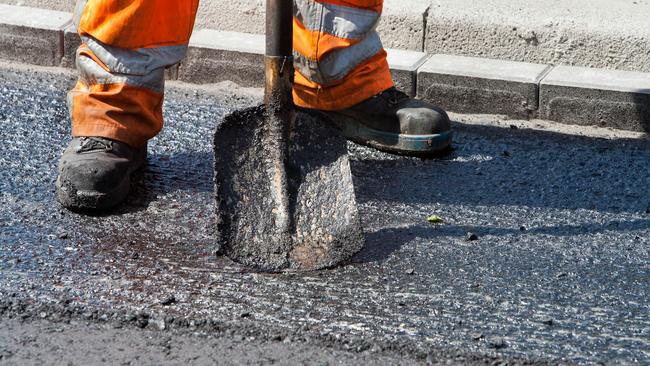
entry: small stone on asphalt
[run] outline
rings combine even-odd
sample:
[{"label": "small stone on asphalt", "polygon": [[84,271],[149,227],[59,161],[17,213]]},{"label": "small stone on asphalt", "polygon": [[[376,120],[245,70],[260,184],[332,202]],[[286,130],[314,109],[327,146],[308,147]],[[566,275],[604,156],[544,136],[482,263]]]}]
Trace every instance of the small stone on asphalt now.
[{"label": "small stone on asphalt", "polygon": [[176,302],[177,301],[174,295],[171,295],[160,301],[161,306],[162,305],[170,305]]},{"label": "small stone on asphalt", "polygon": [[467,241],[474,241],[478,240],[478,236],[474,233],[468,232],[467,235]]},{"label": "small stone on asphalt", "polygon": [[554,324],[553,319],[549,317],[545,317],[540,320],[540,321],[542,324],[549,325],[549,326]]},{"label": "small stone on asphalt", "polygon": [[488,345],[492,348],[498,349],[505,348],[507,345],[504,339],[500,337],[492,337],[494,338],[490,338],[488,342]]}]

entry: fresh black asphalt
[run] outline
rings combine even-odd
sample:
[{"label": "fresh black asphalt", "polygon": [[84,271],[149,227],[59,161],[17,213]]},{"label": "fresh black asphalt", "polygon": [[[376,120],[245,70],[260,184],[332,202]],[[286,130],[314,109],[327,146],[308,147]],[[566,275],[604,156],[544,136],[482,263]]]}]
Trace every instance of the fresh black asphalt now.
[{"label": "fresh black asphalt", "polygon": [[[291,342],[375,355],[377,363],[393,363],[381,354],[400,355],[419,363],[453,359],[457,362],[547,362],[627,364],[650,364],[650,142],[640,139],[579,136],[534,129],[455,123],[454,152],[435,161],[396,157],[349,145],[355,189],[366,237],[365,249],[342,267],[310,273],[256,274],[215,254],[212,190],[212,133],[218,120],[232,109],[256,103],[258,96],[222,88],[214,92],[175,84],[169,89],[165,106],[166,128],[149,144],[149,166],[137,177],[126,205],[108,215],[88,216],[67,212],[55,202],[56,162],[69,138],[70,129],[64,94],[73,81],[69,72],[12,69],[4,66],[0,73],[0,319],[16,329],[12,319],[68,323],[89,322],[91,328],[104,322],[150,332],[160,337],[185,331],[282,343]],[[0,346],[0,361],[20,363],[10,345]],[[426,222],[430,214],[442,218],[440,225]]]}]

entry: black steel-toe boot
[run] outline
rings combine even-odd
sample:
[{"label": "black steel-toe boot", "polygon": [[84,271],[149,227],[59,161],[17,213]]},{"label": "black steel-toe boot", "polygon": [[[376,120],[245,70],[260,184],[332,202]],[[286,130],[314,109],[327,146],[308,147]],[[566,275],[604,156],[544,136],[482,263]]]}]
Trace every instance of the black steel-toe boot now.
[{"label": "black steel-toe boot", "polygon": [[139,148],[133,148],[124,143],[100,137],[79,137],[72,140],[64,152],[60,160],[58,169],[59,173],[56,183],[58,201],[65,207],[71,210],[86,211],[105,211],[121,203],[129,195],[131,174],[144,165],[146,158],[146,146]]},{"label": "black steel-toe boot", "polygon": [[429,103],[411,98],[393,87],[347,109],[336,111],[328,111],[324,112],[332,118],[349,140],[387,152],[396,154],[425,157],[435,155],[447,150],[451,144],[452,136],[450,120],[445,111]]}]

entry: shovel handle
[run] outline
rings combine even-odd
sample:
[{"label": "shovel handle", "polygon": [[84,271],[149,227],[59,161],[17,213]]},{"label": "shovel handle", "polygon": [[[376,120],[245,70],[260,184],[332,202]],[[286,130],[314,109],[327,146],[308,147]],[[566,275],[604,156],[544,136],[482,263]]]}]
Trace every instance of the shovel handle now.
[{"label": "shovel handle", "polygon": [[293,0],[267,0],[266,3],[266,56],[271,56],[288,57],[292,55],[292,50]]},{"label": "shovel handle", "polygon": [[291,109],[292,105],[291,96],[291,84],[293,73],[292,44],[293,12],[293,0],[266,0],[266,40],[265,63],[265,103],[269,110],[284,110]]},{"label": "shovel handle", "polygon": [[293,6],[293,0],[266,0],[266,39],[265,66],[265,83],[264,104],[265,102],[267,136],[271,139],[265,142],[271,159],[274,163],[272,168],[269,172],[271,180],[271,193],[273,197],[274,205],[273,213],[277,230],[290,241],[294,221],[291,209],[291,201],[286,164],[289,156],[289,147],[293,105],[291,90],[293,71],[292,44]]}]

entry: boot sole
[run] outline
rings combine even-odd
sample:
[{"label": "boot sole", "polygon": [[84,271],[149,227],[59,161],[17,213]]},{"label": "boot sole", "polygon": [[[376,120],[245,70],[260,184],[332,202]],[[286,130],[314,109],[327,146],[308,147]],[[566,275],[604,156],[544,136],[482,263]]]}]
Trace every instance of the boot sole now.
[{"label": "boot sole", "polygon": [[338,115],[342,119],[336,123],[342,131],[343,135],[348,139],[356,143],[374,148],[381,151],[393,154],[410,156],[425,157],[431,157],[443,154],[450,150],[452,139],[452,131],[447,131],[437,134],[415,135],[397,134],[370,128],[349,117]]}]

